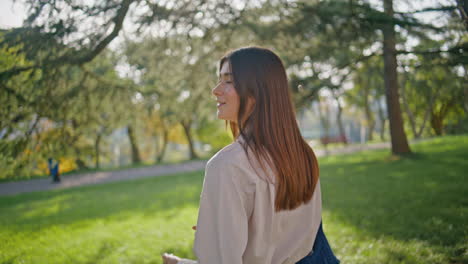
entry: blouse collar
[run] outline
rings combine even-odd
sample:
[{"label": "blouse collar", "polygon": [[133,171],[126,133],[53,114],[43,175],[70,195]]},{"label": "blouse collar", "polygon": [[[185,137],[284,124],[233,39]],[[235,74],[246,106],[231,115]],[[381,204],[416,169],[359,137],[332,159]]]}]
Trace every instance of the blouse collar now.
[{"label": "blouse collar", "polygon": [[235,141],[242,143],[246,142],[245,141],[245,139],[240,133],[239,135],[236,139]]}]

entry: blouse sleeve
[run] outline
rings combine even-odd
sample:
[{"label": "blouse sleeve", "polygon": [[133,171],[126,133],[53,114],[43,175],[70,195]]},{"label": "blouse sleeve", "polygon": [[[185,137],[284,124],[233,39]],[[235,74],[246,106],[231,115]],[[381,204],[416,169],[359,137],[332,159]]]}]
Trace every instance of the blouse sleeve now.
[{"label": "blouse sleeve", "polygon": [[208,163],[206,167],[202,191],[200,199],[200,204],[194,246],[194,251],[200,264],[210,264],[214,263],[225,264],[241,264],[243,255],[246,248],[248,237],[248,219],[253,202],[248,193],[245,191],[247,186],[243,186],[242,172],[236,164],[229,163],[229,160],[218,159]]}]

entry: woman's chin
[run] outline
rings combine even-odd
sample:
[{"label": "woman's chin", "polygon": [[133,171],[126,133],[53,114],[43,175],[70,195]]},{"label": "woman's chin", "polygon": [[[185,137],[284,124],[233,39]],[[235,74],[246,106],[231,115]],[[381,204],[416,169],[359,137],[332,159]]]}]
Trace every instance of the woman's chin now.
[{"label": "woman's chin", "polygon": [[219,114],[217,116],[218,119],[227,121],[236,122],[232,120],[232,119]]},{"label": "woman's chin", "polygon": [[217,118],[219,119],[226,120],[226,116],[220,111],[218,110],[217,114]]}]

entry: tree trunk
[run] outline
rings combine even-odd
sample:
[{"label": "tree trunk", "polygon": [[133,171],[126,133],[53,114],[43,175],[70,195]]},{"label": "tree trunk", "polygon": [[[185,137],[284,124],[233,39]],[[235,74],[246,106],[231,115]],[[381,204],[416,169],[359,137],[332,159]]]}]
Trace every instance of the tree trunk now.
[{"label": "tree trunk", "polygon": [[323,113],[321,106],[321,101],[319,96],[317,101],[318,105],[318,112],[320,120],[321,125],[324,131],[325,135],[324,136],[321,132],[321,136],[320,140],[323,145],[324,145],[325,149],[325,154],[328,155],[328,151],[327,144],[323,144],[324,141],[321,140],[325,138],[325,139],[330,137],[330,122],[328,118],[328,107],[329,106],[325,105],[325,113]]},{"label": "tree trunk", "polygon": [[195,151],[193,143],[192,134],[191,136],[190,130],[192,122],[190,119],[188,122],[180,121],[182,122],[180,122],[184,129],[185,134],[188,141],[189,147],[189,156],[191,160],[198,158],[198,156]]},{"label": "tree trunk", "polygon": [[443,133],[443,119],[440,115],[434,114],[432,115],[431,116],[431,127],[432,127],[434,132],[437,136],[441,136]]},{"label": "tree trunk", "polygon": [[102,136],[102,133],[100,132],[98,132],[95,142],[95,168],[99,169],[100,167],[100,152],[99,147]]},{"label": "tree trunk", "polygon": [[420,138],[423,132],[428,119],[429,119],[430,115],[430,114],[434,112],[433,108],[434,108],[435,101],[438,96],[440,93],[440,89],[437,89],[435,95],[431,95],[431,97],[429,101],[429,103],[425,111],[423,122],[419,129],[419,130],[416,135],[416,138]]},{"label": "tree trunk", "polygon": [[168,131],[164,126],[162,133],[163,140],[161,148],[159,150],[158,144],[159,146],[158,139],[156,139],[156,146],[157,144],[156,151],[156,156],[155,158],[157,163],[160,163],[162,160],[164,156],[166,150],[168,139]]},{"label": "tree trunk", "polygon": [[[465,86],[464,91],[463,89],[464,98],[463,107],[465,114],[468,114],[468,86]],[[465,67],[465,78],[468,79],[468,71]]]},{"label": "tree trunk", "polygon": [[420,138],[423,132],[426,125],[427,121],[429,118],[431,112],[431,108],[432,107],[428,106],[425,112],[425,113],[422,124],[420,126],[418,131],[416,131],[415,138]]},{"label": "tree trunk", "polygon": [[403,106],[407,116],[410,123],[411,129],[415,138],[419,138],[419,134],[417,132],[416,125],[416,121],[412,111],[411,110],[409,106],[406,94],[406,86],[405,88],[406,80],[406,70],[403,74],[403,77],[401,83],[401,95]]},{"label": "tree trunk", "polygon": [[141,158],[139,153],[139,149],[137,143],[136,136],[135,138],[133,127],[130,125],[127,126],[128,131],[128,135],[131,147],[131,149],[132,163],[136,164],[137,163],[141,163]]},{"label": "tree trunk", "polygon": [[[411,152],[404,129],[400,106],[399,99],[397,76],[397,63],[396,59],[395,36],[394,26],[392,21],[389,21],[383,25],[383,31],[384,39],[383,43],[384,61],[384,79],[386,94],[388,112],[390,124],[390,129],[392,152],[394,154],[400,154],[411,153]],[[393,0],[384,0],[384,13],[392,20],[394,15],[393,6]]]},{"label": "tree trunk", "polygon": [[[464,89],[463,90],[464,101],[463,102],[463,107],[465,114],[468,114],[468,86],[465,85]],[[463,67],[464,71],[464,76],[466,81],[468,78],[468,68],[465,64]],[[468,8],[468,3],[467,6]]]},{"label": "tree trunk", "polygon": [[362,85],[364,85],[364,108],[367,122],[368,132],[368,141],[373,140],[373,131],[375,127],[375,122],[373,117],[372,112],[370,108],[369,97],[369,83],[367,81],[367,83]]},{"label": "tree trunk", "polygon": [[444,104],[440,107],[439,111],[435,111],[435,107],[433,107],[433,110],[431,114],[431,125],[434,131],[437,136],[441,136],[444,132],[443,130],[444,124],[444,120],[452,107],[456,104],[455,103],[456,98],[454,98],[448,102]]},{"label": "tree trunk", "polygon": [[[330,123],[328,118],[328,107],[326,104],[324,107],[324,111],[322,109],[322,105],[321,101],[318,101],[318,111],[320,119],[322,126],[325,131],[325,136],[328,137],[330,136]],[[325,111],[325,113],[323,112]]]},{"label": "tree trunk", "polygon": [[78,167],[78,170],[82,170],[87,169],[89,168],[84,161],[80,158],[81,152],[77,147],[74,147],[75,153],[76,155],[75,162]]},{"label": "tree trunk", "polygon": [[377,102],[378,106],[378,111],[380,123],[381,128],[380,133],[380,137],[382,141],[385,141],[385,126],[386,120],[384,112],[384,108],[381,103],[381,102],[380,98]]},{"label": "tree trunk", "polygon": [[345,131],[343,124],[342,117],[342,107],[340,103],[339,98],[338,96],[335,96],[335,101],[336,99],[338,109],[337,114],[337,122],[340,133],[340,136],[345,136],[345,140],[344,143],[346,145],[348,144]]}]

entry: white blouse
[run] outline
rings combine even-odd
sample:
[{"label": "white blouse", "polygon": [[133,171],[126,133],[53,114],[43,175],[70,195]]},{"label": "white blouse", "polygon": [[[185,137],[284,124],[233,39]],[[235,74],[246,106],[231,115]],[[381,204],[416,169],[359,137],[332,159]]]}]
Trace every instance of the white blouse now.
[{"label": "white blouse", "polygon": [[[275,178],[270,168],[266,173],[260,169],[259,163],[254,163],[255,170],[250,164],[240,143],[244,139],[240,137],[236,141],[222,149],[209,160],[206,167],[201,197],[193,250],[197,257],[197,261],[183,259],[179,264],[292,264],[303,258],[310,253],[321,221],[321,192],[319,180],[312,198],[307,204],[303,204],[294,210],[275,212],[274,206],[275,200]],[[268,181],[264,180],[265,176],[272,180]],[[249,153],[249,158],[253,158],[253,154]]]}]

